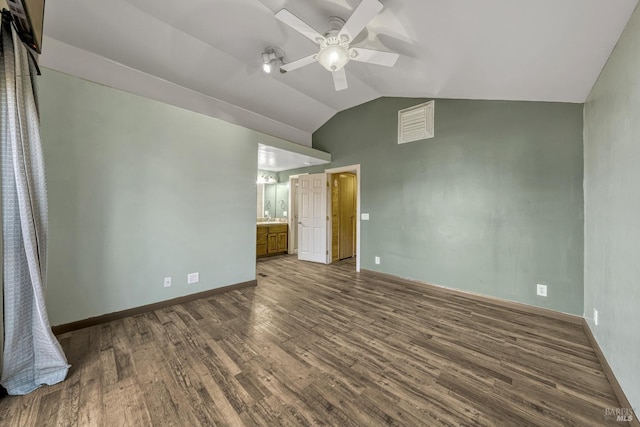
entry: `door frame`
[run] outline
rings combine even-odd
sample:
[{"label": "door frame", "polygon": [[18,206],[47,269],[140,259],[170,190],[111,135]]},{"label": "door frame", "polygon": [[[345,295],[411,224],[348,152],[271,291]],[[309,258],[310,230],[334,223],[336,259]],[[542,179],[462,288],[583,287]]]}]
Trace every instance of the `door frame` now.
[{"label": "door frame", "polygon": [[[328,174],[334,174],[344,172],[354,173],[356,176],[357,197],[356,198],[356,272],[360,272],[361,260],[361,168],[360,164],[327,169],[324,172]],[[327,248],[329,252],[328,260],[332,260],[332,237],[330,231],[332,228],[332,216],[328,214],[329,220],[327,236]],[[331,211],[332,203],[330,193],[329,191],[327,208],[329,213]]]}]

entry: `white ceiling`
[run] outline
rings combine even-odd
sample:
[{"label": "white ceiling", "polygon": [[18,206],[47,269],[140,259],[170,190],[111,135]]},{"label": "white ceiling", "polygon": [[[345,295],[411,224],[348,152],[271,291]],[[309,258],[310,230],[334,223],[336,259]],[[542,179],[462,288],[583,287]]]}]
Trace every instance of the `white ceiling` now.
[{"label": "white ceiling", "polygon": [[260,53],[270,44],[285,49],[287,62],[314,53],[317,45],[276,20],[273,13],[285,7],[322,33],[326,30],[328,17],[334,15],[347,19],[360,0],[55,0],[46,2],[44,50],[41,65],[207,114],[310,147],[312,133],[337,112],[383,96],[584,102],[638,1],[636,0],[384,0],[384,9],[357,39],[355,45],[399,52],[401,56],[394,68],[351,62],[347,66],[349,89],[335,93],[330,74],[317,63],[286,74],[262,74]]},{"label": "white ceiling", "polygon": [[315,165],[327,164],[331,161],[312,156],[291,151],[263,144],[258,144],[258,169],[278,172]]}]

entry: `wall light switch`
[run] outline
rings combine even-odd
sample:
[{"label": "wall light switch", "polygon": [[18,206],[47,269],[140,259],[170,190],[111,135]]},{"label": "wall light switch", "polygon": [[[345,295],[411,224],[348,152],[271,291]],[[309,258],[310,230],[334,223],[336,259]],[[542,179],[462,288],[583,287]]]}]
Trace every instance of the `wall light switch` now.
[{"label": "wall light switch", "polygon": [[362,213],[361,216],[361,220],[369,220],[369,213]]},{"label": "wall light switch", "polygon": [[283,211],[283,217],[287,217],[287,211]]},{"label": "wall light switch", "polygon": [[171,287],[172,282],[172,278],[170,277],[165,277],[164,280],[164,287],[166,288]]}]

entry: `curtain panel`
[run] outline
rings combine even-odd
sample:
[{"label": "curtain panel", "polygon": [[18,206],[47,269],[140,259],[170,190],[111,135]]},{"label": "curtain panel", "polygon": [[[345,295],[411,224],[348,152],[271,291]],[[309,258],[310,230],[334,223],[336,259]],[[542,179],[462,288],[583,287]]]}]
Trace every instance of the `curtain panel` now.
[{"label": "curtain panel", "polygon": [[31,56],[16,34],[8,11],[3,11],[0,48],[1,138],[3,271],[4,321],[4,349],[0,382],[12,395],[25,394],[45,384],[54,384],[64,380],[69,368],[62,349],[51,330],[46,311],[44,296],[46,280],[46,246],[48,226],[46,186],[34,78],[35,65]]}]

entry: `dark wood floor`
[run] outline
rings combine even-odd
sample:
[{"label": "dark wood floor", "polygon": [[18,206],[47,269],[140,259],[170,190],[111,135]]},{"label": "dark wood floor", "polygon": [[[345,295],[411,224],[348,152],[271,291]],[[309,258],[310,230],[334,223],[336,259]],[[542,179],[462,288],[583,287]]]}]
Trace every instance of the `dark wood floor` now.
[{"label": "dark wood floor", "polygon": [[263,425],[278,426],[317,425],[498,425],[583,426],[604,424],[605,409],[620,406],[580,326],[438,292],[415,283],[356,274],[352,260],[329,266],[303,263],[286,256],[258,261],[258,288],[248,288],[61,335],[60,339],[73,369],[63,384],[42,388],[27,396],[0,399],[0,425],[23,426],[68,425],[132,426],[149,425]]}]

